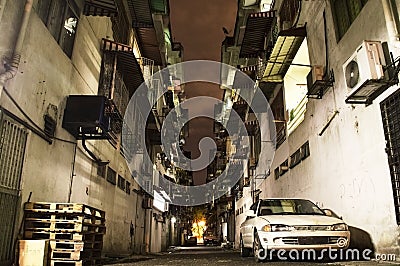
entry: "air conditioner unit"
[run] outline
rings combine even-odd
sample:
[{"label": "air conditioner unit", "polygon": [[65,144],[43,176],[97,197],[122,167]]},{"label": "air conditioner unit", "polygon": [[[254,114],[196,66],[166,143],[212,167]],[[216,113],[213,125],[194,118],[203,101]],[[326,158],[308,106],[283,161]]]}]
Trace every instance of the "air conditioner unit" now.
[{"label": "air conditioner unit", "polygon": [[381,42],[377,41],[364,41],[356,50],[352,56],[344,63],[343,68],[344,76],[347,88],[350,90],[349,95],[351,95],[361,87],[366,81],[371,80],[378,80],[383,78],[384,76],[383,66],[385,65],[384,55]]},{"label": "air conditioner unit", "polygon": [[149,197],[145,197],[142,202],[142,208],[145,209],[152,209],[153,205],[153,199]]},{"label": "air conditioner unit", "polygon": [[309,92],[316,81],[322,81],[323,79],[324,71],[323,66],[317,65],[313,66],[312,66],[311,70],[307,76],[307,87]]}]

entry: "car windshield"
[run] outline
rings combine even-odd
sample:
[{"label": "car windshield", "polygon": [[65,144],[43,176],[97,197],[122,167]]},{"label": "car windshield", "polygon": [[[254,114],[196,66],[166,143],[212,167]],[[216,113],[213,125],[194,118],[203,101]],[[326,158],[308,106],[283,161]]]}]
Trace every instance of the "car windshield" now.
[{"label": "car windshield", "polygon": [[258,215],[262,216],[267,215],[299,215],[299,214],[304,215],[325,215],[325,213],[317,206],[309,200],[299,199],[270,199],[266,200],[262,200],[260,204]]}]

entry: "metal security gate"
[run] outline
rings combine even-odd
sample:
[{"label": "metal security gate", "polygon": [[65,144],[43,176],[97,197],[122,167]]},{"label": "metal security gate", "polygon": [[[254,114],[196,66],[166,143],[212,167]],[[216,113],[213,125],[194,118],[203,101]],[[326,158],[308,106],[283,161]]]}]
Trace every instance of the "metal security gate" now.
[{"label": "metal security gate", "polygon": [[16,220],[16,216],[20,199],[20,183],[25,150],[27,137],[27,131],[20,125],[4,114],[4,113],[0,108],[0,265],[5,265],[9,264],[13,258],[14,251]]},{"label": "metal security gate", "polygon": [[386,99],[380,104],[383,122],[384,131],[386,142],[386,150],[388,157],[388,161],[390,170],[393,192],[395,211],[396,216],[397,224],[400,224],[400,90],[398,90]]}]

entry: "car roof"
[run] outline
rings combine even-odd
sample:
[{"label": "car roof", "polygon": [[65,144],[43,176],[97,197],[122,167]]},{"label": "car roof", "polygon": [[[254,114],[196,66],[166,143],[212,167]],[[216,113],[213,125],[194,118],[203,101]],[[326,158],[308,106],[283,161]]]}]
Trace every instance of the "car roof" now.
[{"label": "car roof", "polygon": [[260,201],[267,200],[308,200],[310,199],[302,198],[280,198],[276,197],[278,198],[269,198],[259,199]]}]

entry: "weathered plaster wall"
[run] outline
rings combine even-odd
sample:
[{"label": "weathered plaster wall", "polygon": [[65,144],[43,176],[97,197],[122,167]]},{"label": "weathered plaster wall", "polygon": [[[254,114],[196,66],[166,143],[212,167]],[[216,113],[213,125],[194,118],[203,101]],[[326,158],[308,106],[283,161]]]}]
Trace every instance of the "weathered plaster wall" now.
[{"label": "weathered plaster wall", "polygon": [[[22,202],[26,201],[30,192],[32,192],[31,202],[66,202],[71,197],[71,202],[85,203],[106,211],[107,234],[104,239],[104,253],[127,254],[134,252],[143,252],[144,214],[142,207],[142,197],[133,192],[129,195],[97,174],[97,166],[78,143],[76,155],[74,160],[74,144],[55,140],[51,146],[31,132],[28,139],[22,179]],[[111,19],[103,17],[90,17],[80,16],[72,59],[68,58],[51,35],[34,10],[31,14],[24,44],[21,63],[17,76],[6,85],[7,90],[33,121],[43,128],[44,124],[43,116],[49,104],[57,105],[58,115],[56,137],[71,141],[75,141],[71,135],[61,127],[66,98],[70,94],[97,94],[98,81],[101,62],[100,42],[102,38],[112,38]],[[24,1],[8,1],[0,26],[0,58],[10,57],[19,25]],[[131,188],[139,189],[132,177],[120,152],[105,140],[88,142],[88,146],[103,160],[110,160],[109,166],[131,183]],[[0,102],[1,106],[8,109],[21,118],[25,119],[3,92]],[[130,230],[131,222],[135,228],[134,237],[131,239]],[[73,177],[71,196],[70,187],[71,177]],[[72,176],[72,163],[76,165]]]}]

